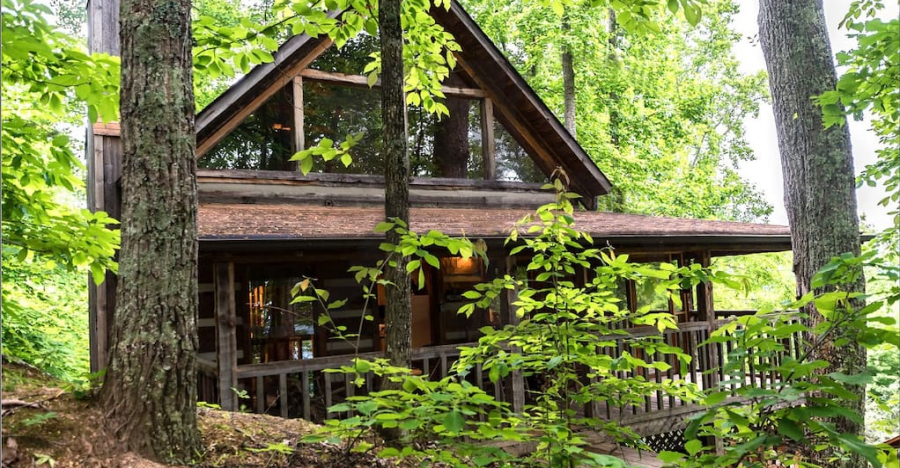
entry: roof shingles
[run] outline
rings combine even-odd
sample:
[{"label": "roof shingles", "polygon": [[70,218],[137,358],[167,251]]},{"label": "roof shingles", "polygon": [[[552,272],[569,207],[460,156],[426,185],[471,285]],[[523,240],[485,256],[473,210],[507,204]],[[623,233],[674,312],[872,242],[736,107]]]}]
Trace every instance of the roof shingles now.
[{"label": "roof shingles", "polygon": [[[201,240],[229,239],[374,239],[383,236],[372,231],[376,224],[385,218],[381,207],[330,207],[314,205],[277,204],[265,205],[233,204],[204,204],[199,207],[199,232]],[[597,238],[616,237],[782,237],[790,235],[789,228],[785,226],[719,221],[657,217],[609,212],[575,212],[575,226]],[[466,235],[472,237],[495,238],[507,236],[517,221],[531,212],[523,209],[413,208],[411,212],[411,229],[423,233],[433,229],[449,235]]]}]

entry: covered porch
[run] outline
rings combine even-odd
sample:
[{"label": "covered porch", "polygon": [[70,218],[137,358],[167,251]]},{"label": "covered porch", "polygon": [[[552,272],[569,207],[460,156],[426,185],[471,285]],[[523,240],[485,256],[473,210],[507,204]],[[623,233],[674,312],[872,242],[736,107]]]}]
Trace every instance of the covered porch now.
[{"label": "covered porch", "polygon": [[[316,421],[348,415],[330,413],[326,409],[350,396],[379,388],[376,376],[368,375],[362,388],[354,386],[341,375],[323,371],[350,364],[353,356],[372,359],[383,354],[380,295],[367,303],[351,274],[345,273],[351,265],[369,265],[377,260],[379,236],[369,231],[383,216],[381,208],[286,205],[239,205],[211,204],[201,205],[200,334],[199,400],[217,403],[229,411],[244,407],[257,412]],[[525,210],[438,208],[413,209],[411,228],[421,233],[434,228],[452,235],[464,229],[467,237],[486,241],[490,262],[464,262],[441,252],[441,267],[426,270],[426,283],[413,288],[413,370],[434,379],[447,376],[462,347],[476,344],[481,326],[503,326],[516,320],[509,305],[515,301],[515,290],[467,320],[455,313],[464,301],[460,295],[475,284],[505,274],[514,274],[526,260],[507,257],[502,241]],[[576,225],[640,262],[698,263],[708,267],[714,256],[787,250],[791,247],[787,227],[664,218],[597,212],[576,212]],[[688,366],[672,361],[670,370],[644,373],[648,380],[682,379],[710,389],[723,379],[722,371],[712,372],[731,350],[724,344],[699,346],[730,317],[755,312],[716,310],[711,284],[681,291],[681,305],[646,293],[631,281],[621,286],[622,298],[632,310],[645,306],[667,311],[678,317],[678,328],[661,334],[665,343],[678,347],[693,358]],[[646,436],[670,429],[698,407],[659,392],[646,398],[643,404],[621,408],[597,405],[580,409],[586,414],[619,420]],[[334,339],[319,325],[319,310],[290,304],[290,288],[303,278],[313,278],[335,298],[347,299],[347,304],[333,316],[335,321],[360,332],[353,344]],[[518,374],[493,383],[481,368],[471,369],[468,380],[520,411],[529,399],[529,382]],[[611,355],[633,350],[631,340],[660,333],[648,327],[635,327],[616,337],[617,347],[608,351]],[[774,385],[775,376],[748,369],[746,384]],[[794,355],[800,347],[799,337],[789,338],[784,355]],[[372,321],[360,321],[365,314],[373,315]]]}]

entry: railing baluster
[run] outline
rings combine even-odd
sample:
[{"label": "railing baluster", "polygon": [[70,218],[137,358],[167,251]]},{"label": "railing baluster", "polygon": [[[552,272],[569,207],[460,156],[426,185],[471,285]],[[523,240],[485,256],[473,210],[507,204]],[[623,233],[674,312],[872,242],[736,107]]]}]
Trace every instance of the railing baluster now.
[{"label": "railing baluster", "polygon": [[301,374],[301,383],[302,387],[301,391],[302,399],[302,404],[303,418],[308,421],[312,420],[311,419],[310,400],[310,395],[309,372],[303,371]]},{"label": "railing baluster", "polygon": [[325,385],[325,389],[324,393],[326,412],[326,419],[330,419],[332,414],[329,409],[333,404],[332,385],[331,378],[331,374],[327,372],[322,372]]},{"label": "railing baluster", "polygon": [[[657,402],[657,409],[661,411],[664,407],[664,399],[662,391],[659,387],[656,392]],[[660,385],[662,381],[661,374],[662,370],[658,369],[654,369],[655,382]],[[654,360],[656,361],[663,357],[662,353],[656,352],[654,354]]]},{"label": "railing baluster", "polygon": [[287,374],[279,374],[279,383],[280,405],[280,414],[282,418],[288,418],[288,403],[287,380]]},{"label": "railing baluster", "polygon": [[255,378],[256,384],[256,412],[259,414],[264,414],[266,409],[265,405],[266,401],[266,394],[264,386],[264,377],[260,376]]},{"label": "railing baluster", "polygon": [[[355,385],[351,379],[349,374],[344,374],[345,388],[345,396],[348,401],[350,397],[355,396]],[[348,412],[348,417],[353,417],[353,412],[352,410]]]}]

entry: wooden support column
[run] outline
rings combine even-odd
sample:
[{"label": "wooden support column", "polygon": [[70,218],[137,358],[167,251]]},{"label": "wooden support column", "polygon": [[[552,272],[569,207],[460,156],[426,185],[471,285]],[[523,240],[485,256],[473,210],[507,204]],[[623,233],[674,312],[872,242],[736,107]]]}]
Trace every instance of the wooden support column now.
[{"label": "wooden support column", "polygon": [[481,99],[481,128],[482,140],[483,174],[485,180],[496,180],[495,144],[494,129],[493,102],[488,98]]},{"label": "wooden support column", "polygon": [[226,263],[218,263],[214,266],[216,326],[216,351],[220,404],[223,410],[230,411],[237,411],[237,398],[232,388],[237,388],[237,346],[236,329],[235,278],[233,261]]},{"label": "wooden support column", "polygon": [[[715,322],[716,316],[713,304],[713,292],[711,283],[702,283],[697,286],[697,301],[698,321]],[[698,258],[701,267],[708,268],[711,263],[711,257],[709,251],[703,251]]]},{"label": "wooden support column", "polygon": [[[705,317],[708,327],[709,335],[716,329],[716,323],[717,319],[714,307],[713,298],[713,285],[709,282],[698,286],[698,310],[701,317]],[[707,344],[708,364],[709,369],[717,369],[720,365],[722,352],[720,351],[722,344],[718,343]],[[703,268],[708,268],[711,264],[711,257],[710,253],[707,249],[700,254],[700,263]],[[708,373],[708,384],[711,389],[719,384],[719,371]]]},{"label": "wooden support column", "polygon": [[295,76],[293,79],[293,134],[294,152],[298,152],[305,149],[304,120],[304,100],[302,80],[302,76]]},{"label": "wooden support column", "polygon": [[[516,370],[511,372],[509,377],[510,383],[509,401],[513,412],[519,414],[524,410],[525,402],[525,385],[524,378],[520,370]],[[517,301],[518,289],[506,290],[502,301],[506,307],[505,315],[508,325],[519,325],[519,319],[516,313],[514,303]],[[506,257],[506,269],[507,273],[514,278],[516,277],[516,259],[513,257]],[[520,353],[523,351],[518,347],[511,347],[510,353]]]},{"label": "wooden support column", "polygon": [[[104,211],[114,218],[119,219],[119,194],[117,184],[120,176],[121,148],[118,132],[118,126],[114,124],[89,126],[86,129],[85,147],[88,176],[86,187],[88,199],[88,208],[91,212]],[[94,284],[92,277],[88,279],[90,362],[91,371],[96,372],[106,367],[108,360],[109,331],[112,325],[115,306],[116,278],[114,274],[107,272],[105,281],[99,285]],[[114,56],[119,55],[119,0],[89,0],[87,4],[88,42],[89,53],[106,53]]]}]

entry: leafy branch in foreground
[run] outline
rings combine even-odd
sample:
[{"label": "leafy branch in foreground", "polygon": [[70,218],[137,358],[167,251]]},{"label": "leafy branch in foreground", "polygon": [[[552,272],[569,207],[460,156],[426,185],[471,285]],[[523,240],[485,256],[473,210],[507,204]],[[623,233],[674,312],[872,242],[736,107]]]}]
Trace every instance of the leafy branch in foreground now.
[{"label": "leafy branch in foreground", "polygon": [[[387,441],[396,448],[381,450],[380,455],[410,458],[423,463],[441,462],[451,466],[538,466],[548,464],[552,466],[625,466],[619,458],[590,452],[581,430],[600,431],[618,442],[644,448],[639,435],[615,422],[579,413],[580,408],[600,403],[622,410],[644,404],[646,396],[657,392],[691,402],[701,396],[696,386],[685,381],[656,381],[646,376],[689,364],[691,357],[653,333],[635,339],[624,328],[649,325],[659,333],[676,327],[672,314],[652,312],[646,307],[631,313],[614,293],[620,280],[626,278],[641,282],[655,280],[657,291],[677,301],[681,288],[718,277],[698,265],[678,266],[665,263],[658,268],[627,263],[627,256],[616,256],[606,249],[594,248],[590,236],[573,228],[571,195],[564,193],[561,181],[548,187],[561,190],[557,202],[522,220],[509,242],[523,241],[510,254],[530,253],[532,261],[516,275],[505,275],[463,294],[473,302],[462,307],[460,313],[470,315],[478,308],[486,309],[507,291],[518,292],[512,304],[521,321],[499,329],[483,328],[478,347],[460,349],[460,358],[445,378],[433,382],[406,369],[390,367],[382,360],[369,361],[358,359],[339,370],[360,386],[368,373],[400,382],[400,389],[351,397],[328,410],[348,417],[327,422],[321,434],[307,438],[307,442],[327,440],[344,444],[348,454],[377,448],[370,429],[401,428],[399,440]],[[478,387],[483,371],[489,382],[506,385],[515,374],[542,383],[527,394],[528,402],[520,413]],[[436,267],[439,261],[425,250],[433,245],[411,244],[398,246],[382,245],[384,250],[418,257],[408,270],[413,274],[424,261]],[[490,446],[491,442],[537,443],[538,450],[518,457]],[[573,280],[576,270],[588,269],[594,279],[578,287]],[[357,277],[376,277],[377,270],[357,269]],[[386,223],[377,229],[407,229]],[[473,254],[460,244],[459,254]],[[518,228],[530,235],[520,239]],[[626,352],[609,353],[621,346]],[[432,232],[422,239],[441,235]]]},{"label": "leafy branch in foreground", "polygon": [[[833,342],[836,350],[851,343],[858,343],[870,349],[882,345],[900,348],[896,319],[876,314],[889,302],[897,301],[897,297],[871,301],[862,307],[855,306],[867,296],[837,289],[817,295],[808,294],[788,307],[798,309],[812,303],[825,319],[811,328],[804,323],[805,314],[755,315],[741,318],[724,326],[715,332],[707,342],[729,350],[722,366],[726,378],[705,400],[708,410],[690,418],[686,434],[689,457],[670,452],[661,453],[662,460],[682,466],[767,466],[776,460],[786,465],[814,466],[803,459],[804,448],[812,447],[816,451],[838,448],[831,462],[838,463],[853,452],[861,456],[876,467],[898,467],[897,452],[886,446],[869,445],[857,435],[841,432],[834,422],[836,418],[847,418],[862,424],[861,416],[843,407],[840,401],[859,399],[858,387],[873,382],[872,369],[851,376],[837,372],[821,373],[830,363],[815,357],[824,343]],[[834,287],[853,282],[866,258],[847,255],[834,258],[813,277],[812,287]],[[724,442],[720,453],[703,441],[710,436]],[[809,338],[799,342],[796,333]]]}]

